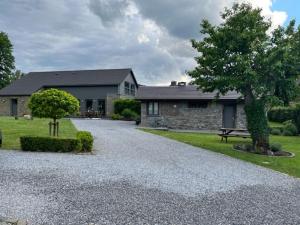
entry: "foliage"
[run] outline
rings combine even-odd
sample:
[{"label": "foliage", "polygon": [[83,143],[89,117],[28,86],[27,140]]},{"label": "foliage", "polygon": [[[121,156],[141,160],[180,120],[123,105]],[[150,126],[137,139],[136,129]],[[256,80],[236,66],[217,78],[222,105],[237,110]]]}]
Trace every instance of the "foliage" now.
[{"label": "foliage", "polygon": [[135,112],[130,109],[127,108],[123,110],[121,114],[122,117],[124,117],[124,119],[131,120],[136,120],[138,116],[136,112]]},{"label": "foliage", "polygon": [[296,126],[293,122],[294,121],[290,120],[283,123],[284,126],[283,127],[283,132],[288,131],[293,135],[291,136],[294,136],[298,134],[298,130]]},{"label": "foliage", "polygon": [[70,139],[56,138],[48,137],[28,136],[22,136],[21,138],[20,136],[21,149],[24,151],[34,151],[55,152],[63,152],[80,151],[81,147],[81,143],[80,140],[76,139]]},{"label": "foliage", "polygon": [[114,110],[115,114],[122,114],[123,110],[125,109],[129,109],[139,115],[140,115],[141,106],[139,101],[132,99],[119,99],[114,101]]},{"label": "foliage", "polygon": [[253,145],[256,145],[256,148],[261,148],[259,147],[268,148],[267,143],[268,145],[269,139],[268,141],[269,136],[269,132],[268,121],[266,116],[262,116],[260,115],[264,115],[265,111],[264,108],[264,104],[262,101],[258,100],[253,100],[253,102],[247,105],[246,103],[245,108],[245,110],[247,122],[247,127],[252,139],[253,143]]},{"label": "foliage", "polygon": [[269,168],[298,177],[300,177],[300,137],[270,136],[270,143],[281,143],[284,151],[295,153],[295,157],[291,158],[281,157],[270,157],[262,155],[236,151],[232,147],[233,145],[242,143],[247,144],[252,144],[246,139],[237,138],[233,137],[228,139],[228,143],[221,142],[220,137],[215,134],[195,133],[183,133],[168,131],[163,131],[147,129],[143,129],[144,131],[155,134],[160,135],[164,137],[169,138],[188,144],[198,147],[210,150],[214,152],[220,153],[239,159],[253,163],[261,166]]},{"label": "foliage", "polygon": [[25,77],[25,73],[24,73],[20,70],[16,70],[16,71],[12,73],[9,79],[10,79],[10,83],[16,80],[21,79],[24,75]]},{"label": "foliage", "polygon": [[285,136],[294,136],[294,134],[289,130],[283,130],[282,135]]},{"label": "foliage", "polygon": [[281,135],[281,130],[278,128],[272,128],[270,133],[273,135]]},{"label": "foliage", "polygon": [[293,119],[296,126],[299,132],[300,130],[300,104],[298,104],[295,106],[294,115],[294,119]]},{"label": "foliage", "polygon": [[4,87],[10,83],[10,77],[12,73],[12,72],[15,68],[15,64],[14,66],[15,60],[13,54],[13,46],[9,39],[8,35],[6,33],[2,32],[0,32],[0,89]]},{"label": "foliage", "polygon": [[281,123],[285,121],[294,119],[295,109],[294,107],[275,107],[270,110],[269,109],[268,115],[268,119],[271,121],[275,122],[279,122]]},{"label": "foliage", "polygon": [[287,28],[279,27],[269,36],[268,32],[271,27],[271,22],[262,16],[261,9],[252,8],[251,4],[235,4],[230,10],[226,8],[222,16],[224,22],[218,26],[214,26],[205,20],[201,23],[202,28],[201,32],[205,37],[200,41],[192,40],[192,46],[199,52],[199,56],[195,58],[198,65],[194,70],[188,73],[193,79],[193,83],[197,85],[205,91],[211,92],[217,90],[219,95],[233,90],[239,92],[245,100],[245,108],[248,125],[254,144],[263,151],[267,151],[269,147],[269,142],[268,138],[269,134],[266,116],[266,109],[271,103],[278,102],[287,103],[295,97],[296,89],[296,80],[299,73],[300,52],[294,49],[300,49],[300,28],[295,30],[295,21],[291,21]]},{"label": "foliage", "polygon": [[[17,121],[12,117],[0,117],[0,127],[2,131],[3,141],[2,148],[7,149],[20,149],[20,144],[19,140],[20,136],[48,136],[49,134],[48,124],[49,120],[45,119],[34,118],[34,120],[29,120],[20,117]],[[60,119],[60,125],[61,131],[59,137],[62,138],[76,138],[77,131],[75,127],[72,122],[68,119]]]},{"label": "foliage", "polygon": [[277,152],[282,151],[282,145],[279,143],[271,143],[270,146],[270,150],[273,152]]},{"label": "foliage", "polygon": [[33,94],[32,95],[29,102],[29,108],[31,109],[32,115],[37,117],[44,118],[51,118],[55,121],[56,119],[60,119],[67,116],[77,113],[79,110],[79,101],[75,97],[68,93],[64,91],[56,89],[46,89],[48,90],[39,91]]},{"label": "foliage", "polygon": [[92,151],[94,139],[91,133],[87,131],[80,131],[78,132],[77,133],[77,138],[81,143],[81,151],[86,152],[90,152]]},{"label": "foliage", "polygon": [[119,114],[114,114],[116,113],[112,114],[111,119],[114,120],[119,120],[124,119],[122,118],[124,117]]}]

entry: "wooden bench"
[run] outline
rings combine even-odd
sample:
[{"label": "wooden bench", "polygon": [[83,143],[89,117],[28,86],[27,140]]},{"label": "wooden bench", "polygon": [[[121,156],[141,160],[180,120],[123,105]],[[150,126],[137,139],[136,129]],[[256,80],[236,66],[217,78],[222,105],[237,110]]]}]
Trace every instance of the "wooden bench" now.
[{"label": "wooden bench", "polygon": [[236,137],[245,138],[249,138],[251,137],[247,130],[246,129],[232,128],[221,128],[222,133],[221,133],[217,135],[221,136],[221,140],[222,142],[224,138],[227,144],[227,142],[228,137]]}]

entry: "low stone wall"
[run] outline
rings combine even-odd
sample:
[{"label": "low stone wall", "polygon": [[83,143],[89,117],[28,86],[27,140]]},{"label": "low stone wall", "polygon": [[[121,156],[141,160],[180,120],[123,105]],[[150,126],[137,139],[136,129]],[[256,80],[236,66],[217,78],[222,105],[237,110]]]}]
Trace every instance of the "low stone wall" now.
[{"label": "low stone wall", "polygon": [[[141,126],[146,127],[167,127],[171,129],[201,130],[219,130],[223,125],[223,104],[221,103],[210,102],[206,108],[188,108],[188,102],[159,102],[159,116],[147,116],[147,103],[143,102],[141,105]],[[246,123],[245,114],[243,108],[243,104],[238,104],[236,114],[236,127],[241,128],[246,128]]]},{"label": "low stone wall", "polygon": [[25,115],[30,114],[30,111],[28,107],[29,96],[9,96],[5,97],[0,97],[0,116],[10,116],[11,114],[11,100],[13,99],[17,99],[18,101],[18,116],[22,116]]}]

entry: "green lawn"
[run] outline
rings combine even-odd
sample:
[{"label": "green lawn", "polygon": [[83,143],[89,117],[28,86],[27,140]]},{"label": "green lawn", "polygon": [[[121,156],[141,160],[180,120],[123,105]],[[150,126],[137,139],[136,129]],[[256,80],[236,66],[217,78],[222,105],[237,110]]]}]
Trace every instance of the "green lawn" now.
[{"label": "green lawn", "polygon": [[167,131],[162,131],[146,129],[142,129],[143,131],[159,135],[182,142],[198,147],[200,147],[216,152],[221,153],[226,155],[253,163],[259,165],[273,169],[296,177],[300,177],[300,137],[273,136],[271,136],[271,143],[282,143],[283,149],[296,154],[295,158],[271,157],[265,156],[248,153],[240,152],[233,150],[232,146],[237,143],[246,142],[250,142],[249,138],[248,140],[237,138],[229,138],[227,143],[220,141],[220,137],[215,134],[189,133],[182,133]]},{"label": "green lawn", "polygon": [[[49,136],[49,131],[48,124],[51,119],[42,119],[34,118],[34,120],[26,120],[22,118],[15,120],[14,117],[0,117],[0,130],[2,130],[3,140],[2,149],[20,149],[19,137],[24,135],[45,136]],[[75,137],[77,130],[69,119],[63,119],[59,121],[60,123],[59,136],[69,138]]]},{"label": "green lawn", "polygon": [[279,128],[277,127],[283,127],[283,123],[275,122],[269,122],[269,126],[272,128],[275,127]]}]

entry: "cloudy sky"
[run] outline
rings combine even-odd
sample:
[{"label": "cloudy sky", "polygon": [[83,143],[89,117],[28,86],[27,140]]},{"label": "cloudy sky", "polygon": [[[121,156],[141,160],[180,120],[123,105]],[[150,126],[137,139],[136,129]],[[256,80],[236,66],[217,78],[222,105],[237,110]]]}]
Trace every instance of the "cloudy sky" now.
[{"label": "cloudy sky", "polygon": [[[185,71],[192,69],[195,65],[194,61],[195,51],[191,48],[189,40],[193,38],[200,39],[199,24],[201,20],[205,18],[216,24],[220,22],[220,11],[227,6],[231,6],[234,0],[0,0],[0,31],[6,31],[14,45],[14,54],[16,58],[16,67],[24,72],[35,71],[58,70],[94,69],[105,68],[133,68],[139,82],[143,84],[167,84],[171,80],[186,80]],[[300,8],[299,0],[251,0],[251,4],[263,8],[264,15],[271,18],[275,26],[285,24],[292,18],[297,16],[296,9]],[[237,0],[242,2],[247,0]]]}]

